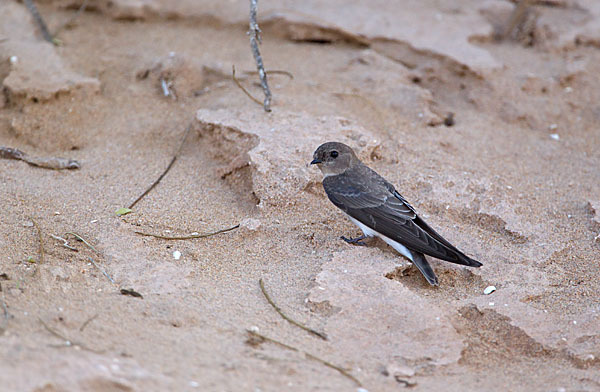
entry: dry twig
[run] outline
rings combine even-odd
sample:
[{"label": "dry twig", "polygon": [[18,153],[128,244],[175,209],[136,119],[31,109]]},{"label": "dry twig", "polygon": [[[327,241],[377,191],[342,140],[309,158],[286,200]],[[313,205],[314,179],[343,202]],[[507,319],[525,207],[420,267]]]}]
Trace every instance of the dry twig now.
[{"label": "dry twig", "polygon": [[314,330],[292,319],[283,312],[274,302],[266,291],[262,277],[259,281],[260,288],[264,296],[268,302],[274,309],[283,319],[296,326],[324,340],[327,340],[327,336],[325,333]]},{"label": "dry twig", "polygon": [[82,4],[81,5],[75,13],[75,14],[71,16],[71,18],[64,23],[55,31],[54,36],[56,36],[66,27],[72,25],[75,20],[84,12],[87,6],[88,0],[83,0]]},{"label": "dry twig", "polygon": [[81,241],[92,250],[96,253],[100,255],[102,254],[93,246],[81,236],[78,234],[74,232],[68,232],[64,234],[66,235],[72,235],[76,237],[77,239]]},{"label": "dry twig", "polygon": [[503,31],[499,31],[496,35],[496,38],[500,40],[507,40],[513,38],[519,28],[521,28],[527,20],[529,11],[532,1],[533,0],[520,0],[510,15],[509,19]]},{"label": "dry twig", "polygon": [[7,159],[21,160],[32,166],[43,168],[56,170],[71,169],[80,169],[80,164],[75,160],[57,157],[38,157],[30,156],[20,150],[8,147],[0,147],[0,158]]},{"label": "dry twig", "polygon": [[62,340],[64,340],[64,344],[59,347],[74,347],[76,346],[88,351],[96,353],[101,353],[102,351],[95,350],[90,348],[84,344],[79,342],[74,341],[68,338],[64,335],[56,330],[52,328],[47,324],[40,318],[38,318],[43,327],[49,332],[56,337]]},{"label": "dry twig", "polygon": [[24,0],[24,3],[38,25],[40,29],[45,40],[53,44],[56,44],[53,38],[48,29],[46,24],[40,14],[33,0]]},{"label": "dry twig", "polygon": [[261,33],[257,21],[257,0],[250,0],[250,14],[249,29],[250,43],[253,55],[257,65],[257,68],[265,97],[263,104],[264,109],[266,112],[270,112],[271,94],[267,81],[267,75],[264,69],[263,61],[258,46],[258,44],[262,42],[260,34]]},{"label": "dry twig", "polygon": [[169,171],[177,159],[182,149],[190,131],[193,125],[188,125],[179,146],[167,167],[154,183],[141,194],[128,208],[131,209],[144,197],[158,184]]},{"label": "dry twig", "polygon": [[225,229],[222,229],[214,232],[199,234],[194,234],[187,236],[172,236],[172,237],[155,234],[136,231],[135,233],[144,236],[148,236],[161,239],[170,240],[184,240],[200,238],[204,238],[208,237],[222,233],[228,232],[239,228],[239,224]]},{"label": "dry twig", "polygon": [[109,274],[103,269],[90,257],[88,257],[92,264],[98,269],[108,278],[111,283],[115,284],[115,282]]},{"label": "dry twig", "polygon": [[[293,81],[294,77],[292,73],[288,71],[282,70],[268,70],[270,71],[265,71],[267,75],[284,75],[288,77]],[[256,71],[245,71],[244,73],[248,75],[255,75],[259,73]]]},{"label": "dry twig", "polygon": [[61,245],[66,248],[76,252],[78,252],[78,249],[70,245],[69,245],[67,240],[61,237],[51,234],[49,235],[55,239],[63,242]]},{"label": "dry twig", "polygon": [[337,371],[344,376],[354,382],[357,386],[361,387],[362,385],[358,379],[357,379],[344,369],[341,367],[333,364],[316,356],[284,343],[272,338],[266,336],[254,331],[246,330],[250,337],[254,339],[254,340],[265,341],[275,344],[287,349],[304,354],[306,358],[316,361],[324,365]]},{"label": "dry twig", "polygon": [[100,314],[95,314],[95,315],[89,318],[83,323],[79,329],[80,332],[84,332],[83,331],[87,326],[89,323],[96,319],[99,315]]}]

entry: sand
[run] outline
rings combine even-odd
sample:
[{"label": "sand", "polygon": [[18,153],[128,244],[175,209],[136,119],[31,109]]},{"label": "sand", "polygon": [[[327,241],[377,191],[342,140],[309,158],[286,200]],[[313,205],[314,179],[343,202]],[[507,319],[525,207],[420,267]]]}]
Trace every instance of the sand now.
[{"label": "sand", "polygon": [[[365,389],[372,392],[410,388],[415,391],[600,391],[600,130],[600,8],[596,0],[535,1],[508,39],[498,41],[515,5],[504,0],[450,2],[429,1],[307,1],[259,2],[259,22],[263,31],[262,52],[267,69],[287,71],[268,76],[273,95],[272,112],[267,114],[235,85],[231,77],[232,64],[243,86],[262,100],[247,34],[247,1],[92,0],[74,21],[80,0],[44,0],[37,4],[52,33],[58,29],[59,47],[45,42],[22,2],[8,0],[0,4],[0,146],[16,148],[36,157],[60,157],[78,160],[80,169],[58,171],[31,166],[23,161],[0,159],[0,359],[0,391],[333,391]],[[354,146],[364,161],[393,183],[431,225],[459,248],[485,265],[475,270],[432,259],[441,286],[433,287],[402,257],[378,240],[368,240],[369,247],[351,246],[338,238],[360,233],[325,197],[318,169],[308,165],[318,144],[335,139]],[[126,215],[116,216],[116,209],[129,206],[167,167],[189,125],[191,130],[170,173]],[[283,320],[263,297],[258,279],[286,315],[328,336],[325,341]],[[176,241],[140,236],[136,231],[170,236],[210,232],[242,223],[238,229],[210,237]],[[249,336],[248,329],[288,346]],[[91,249],[67,232],[76,232],[95,248]],[[170,85],[171,96],[164,96],[161,80]],[[121,289],[133,290],[143,298],[121,294]],[[487,286],[497,290],[485,296]]]}]

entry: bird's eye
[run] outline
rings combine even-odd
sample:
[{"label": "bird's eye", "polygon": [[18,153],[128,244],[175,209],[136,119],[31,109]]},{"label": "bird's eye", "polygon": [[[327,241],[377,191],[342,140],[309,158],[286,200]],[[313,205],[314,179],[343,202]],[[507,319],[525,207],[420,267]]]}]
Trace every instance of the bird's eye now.
[{"label": "bird's eye", "polygon": [[335,159],[336,158],[338,157],[339,153],[336,151],[331,151],[330,156]]}]

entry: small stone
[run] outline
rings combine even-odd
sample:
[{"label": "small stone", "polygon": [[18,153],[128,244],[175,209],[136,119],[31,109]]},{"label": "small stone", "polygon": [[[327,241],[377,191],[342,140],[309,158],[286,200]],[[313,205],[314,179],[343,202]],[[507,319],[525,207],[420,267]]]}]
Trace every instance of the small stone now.
[{"label": "small stone", "polygon": [[484,294],[487,295],[488,295],[494,292],[495,290],[496,292],[496,287],[494,286],[489,286],[484,289]]},{"label": "small stone", "polygon": [[550,134],[550,137],[554,140],[560,140],[560,138],[559,134],[553,133],[554,134]]},{"label": "small stone", "polygon": [[245,218],[240,224],[240,228],[244,228],[250,231],[256,231],[261,225],[261,221],[257,219],[251,218]]},{"label": "small stone", "polygon": [[181,253],[181,252],[176,250],[176,251],[173,252],[173,257],[175,260],[179,260],[180,259],[182,254]]},{"label": "small stone", "polygon": [[18,63],[18,57],[16,56],[11,56],[10,59],[10,63],[14,65],[14,64]]}]

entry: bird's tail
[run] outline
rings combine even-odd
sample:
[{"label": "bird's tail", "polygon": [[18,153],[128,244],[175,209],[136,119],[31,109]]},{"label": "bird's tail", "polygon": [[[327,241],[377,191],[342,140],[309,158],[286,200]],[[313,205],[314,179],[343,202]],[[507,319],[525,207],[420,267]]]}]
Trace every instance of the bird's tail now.
[{"label": "bird's tail", "polygon": [[412,251],[412,260],[415,265],[423,275],[429,283],[433,286],[438,286],[438,280],[436,275],[431,266],[428,262],[424,255],[424,254]]}]

